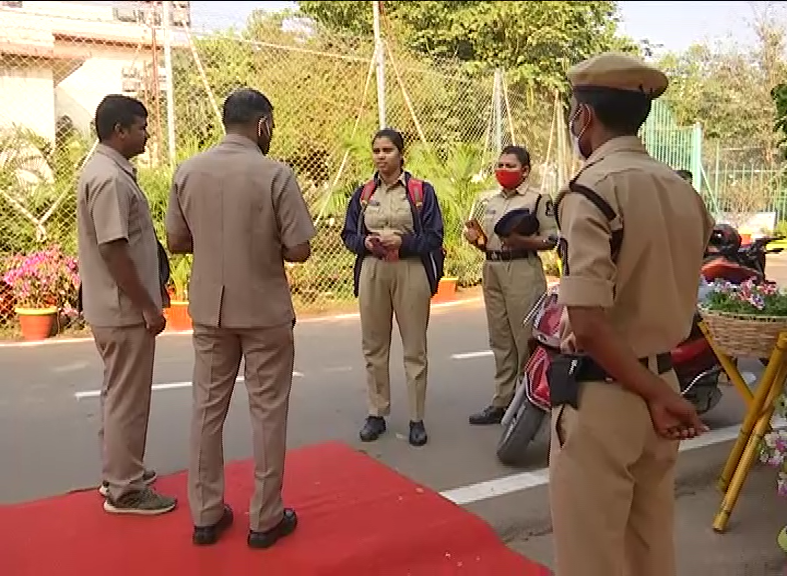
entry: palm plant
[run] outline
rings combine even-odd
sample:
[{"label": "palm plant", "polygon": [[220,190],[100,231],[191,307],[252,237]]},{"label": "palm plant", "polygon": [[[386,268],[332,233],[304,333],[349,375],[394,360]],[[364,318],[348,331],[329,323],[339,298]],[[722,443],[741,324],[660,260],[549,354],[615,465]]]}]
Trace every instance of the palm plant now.
[{"label": "palm plant", "polygon": [[57,142],[52,142],[26,128],[14,126],[0,133],[0,253],[11,254],[25,253],[35,248],[58,242],[67,252],[74,252],[76,244],[75,223],[75,196],[73,192],[81,165],[89,151],[89,142],[74,130],[59,133]]},{"label": "palm plant", "polygon": [[462,143],[448,147],[444,155],[440,155],[431,147],[420,145],[414,145],[408,155],[407,168],[414,174],[431,182],[436,190],[444,219],[446,258],[446,275],[457,278],[460,286],[474,285],[480,281],[481,255],[463,239],[462,230],[464,223],[469,218],[482,194],[493,187],[489,174],[490,159],[485,157],[479,146]]}]

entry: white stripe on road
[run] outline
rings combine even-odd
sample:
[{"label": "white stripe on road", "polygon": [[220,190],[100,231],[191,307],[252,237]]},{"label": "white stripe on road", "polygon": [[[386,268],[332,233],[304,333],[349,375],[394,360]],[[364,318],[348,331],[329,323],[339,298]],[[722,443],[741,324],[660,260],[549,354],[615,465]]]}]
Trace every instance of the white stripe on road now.
[{"label": "white stripe on road", "polygon": [[452,354],[450,358],[457,360],[469,359],[490,356],[494,353],[490,350],[484,350],[486,351],[481,351],[465,353]]},{"label": "white stripe on road", "polygon": [[[191,381],[185,381],[181,382],[178,382],[155,384],[151,387],[153,391],[160,391],[185,388],[189,388],[193,385]],[[86,391],[79,391],[74,394],[74,397],[78,400],[89,398],[95,398],[100,396],[101,390],[88,390]],[[303,373],[295,371],[293,373],[293,377],[304,377]],[[244,377],[237,377],[236,383],[244,382]]]},{"label": "white stripe on road", "polygon": [[[442,496],[458,505],[465,505],[501,496],[546,485],[549,483],[549,471],[547,467],[506,476],[441,492]],[[736,439],[740,431],[740,425],[734,425],[711,431],[697,438],[680,443],[680,451],[684,452],[702,448]],[[787,426],[787,421],[778,417],[773,422],[773,428],[782,428]]]}]

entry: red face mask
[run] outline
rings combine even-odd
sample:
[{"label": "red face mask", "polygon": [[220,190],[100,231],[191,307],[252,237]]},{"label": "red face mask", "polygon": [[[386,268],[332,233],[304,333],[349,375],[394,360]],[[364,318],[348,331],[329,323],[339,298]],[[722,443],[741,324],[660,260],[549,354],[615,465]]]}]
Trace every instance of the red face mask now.
[{"label": "red face mask", "polygon": [[522,182],[524,178],[521,172],[517,171],[498,169],[495,173],[497,181],[504,189],[513,190],[517,188]]}]

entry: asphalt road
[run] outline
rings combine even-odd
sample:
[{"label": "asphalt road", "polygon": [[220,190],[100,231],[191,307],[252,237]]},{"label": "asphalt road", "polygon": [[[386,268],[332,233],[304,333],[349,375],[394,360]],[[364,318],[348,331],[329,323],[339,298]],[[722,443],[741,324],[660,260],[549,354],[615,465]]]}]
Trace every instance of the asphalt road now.
[{"label": "asphalt road", "polygon": [[[492,365],[483,310],[477,302],[434,311],[430,332],[430,375],[426,422],[431,441],[423,448],[411,448],[406,439],[408,418],[401,355],[396,328],[392,353],[393,407],[388,434],[372,445],[359,442],[357,433],[365,415],[364,377],[357,318],[299,322],[296,331],[297,354],[289,431],[290,448],[338,439],[359,448],[418,482],[446,494],[461,495],[460,502],[492,524],[511,546],[537,560],[550,565],[549,513],[543,477],[548,443],[544,432],[531,449],[529,466],[524,470],[511,470],[498,463],[494,455],[500,427],[470,427],[466,416],[487,404],[492,392]],[[4,462],[0,493],[0,503],[25,501],[97,484],[99,476],[99,455],[96,437],[101,366],[92,341],[0,347],[0,461]],[[772,474],[758,470],[756,501],[741,499],[740,525],[733,536],[710,537],[710,523],[719,499],[712,487],[729,448],[730,430],[741,421],[744,406],[732,387],[725,387],[723,402],[706,417],[707,424],[724,435],[709,438],[707,445],[680,454],[679,495],[682,499],[679,542],[685,574],[781,575],[782,556],[772,543],[776,530],[787,521],[787,510],[776,497]],[[190,336],[167,334],[159,338],[155,376],[155,389],[149,435],[148,464],[164,474],[186,468],[192,353]],[[228,460],[248,458],[251,454],[248,408],[242,383],[236,389],[226,428],[225,445]],[[787,280],[787,258],[768,263],[774,278]],[[513,479],[504,495],[493,495],[506,486],[497,479]],[[755,543],[744,535],[755,528]],[[724,565],[729,571],[719,570],[718,562],[728,557]],[[744,370],[757,370],[757,364],[748,363]],[[698,548],[705,560],[698,565]],[[732,553],[728,542],[737,542]]]},{"label": "asphalt road", "polygon": [[[395,329],[392,356],[393,408],[389,433],[375,444],[362,444],[356,435],[365,415],[364,373],[359,344],[359,326],[356,319],[300,323],[296,329],[297,352],[288,443],[292,447],[334,439],[350,443],[423,484],[440,491],[498,478],[513,471],[496,462],[495,447],[501,430],[497,427],[470,427],[467,422],[468,414],[486,405],[491,395],[492,357],[488,355],[483,310],[476,304],[435,312],[430,330],[430,374],[426,422],[431,441],[425,448],[415,449],[406,442],[408,419],[401,355]],[[0,489],[0,501],[8,502],[40,497],[95,483],[99,470],[96,436],[99,402],[95,394],[100,386],[101,364],[91,341],[18,348],[0,348],[0,363],[3,367],[3,393],[0,399],[0,459],[13,463],[15,481],[4,481]],[[165,335],[159,339],[154,384],[184,386],[155,390],[149,436],[149,464],[164,473],[186,468],[189,411],[192,350],[189,335]],[[226,430],[227,459],[245,458],[250,455],[249,415],[243,384],[236,388]],[[742,406],[729,388],[721,405],[708,415],[708,424],[717,429],[740,421]],[[531,465],[534,470],[546,466],[546,435],[532,448]]]}]

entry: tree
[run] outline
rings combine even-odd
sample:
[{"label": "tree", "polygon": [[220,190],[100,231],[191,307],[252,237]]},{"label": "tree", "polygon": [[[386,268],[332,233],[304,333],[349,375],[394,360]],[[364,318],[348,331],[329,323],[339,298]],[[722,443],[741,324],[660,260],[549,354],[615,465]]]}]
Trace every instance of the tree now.
[{"label": "tree", "polygon": [[683,53],[666,55],[659,64],[671,78],[671,84],[665,96],[679,124],[688,125],[699,121],[708,140],[721,142],[727,152],[722,161],[770,166],[775,162],[778,139],[772,127],[776,113],[772,92],[787,72],[783,56],[785,48],[785,26],[766,9],[756,12],[753,24],[758,43],[751,49],[743,50],[733,47],[720,47],[716,49],[703,45],[694,45]]},{"label": "tree", "polygon": [[[616,36],[619,19],[616,2],[600,1],[505,2],[461,1],[389,1],[383,3],[384,23],[389,25],[386,31],[389,40],[394,39],[410,49],[433,58],[458,58],[472,71],[488,73],[491,68],[503,67],[514,84],[536,85],[549,91],[565,88],[565,72],[569,66],[598,52],[611,49],[634,51],[638,49],[632,41]],[[333,32],[367,35],[372,34],[372,15],[369,1],[329,2],[297,1],[301,13]]]},{"label": "tree", "polygon": [[776,111],[776,119],[774,125],[774,130],[778,135],[778,144],[781,149],[781,156],[783,160],[785,157],[784,145],[787,144],[787,84],[780,83],[771,90],[771,95]]}]

